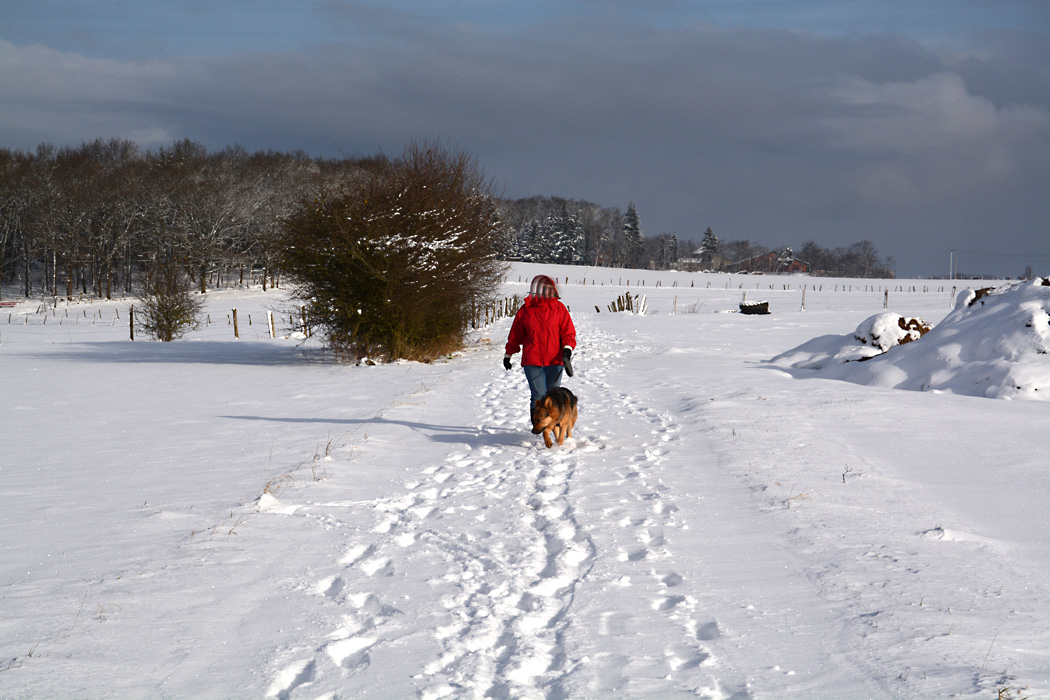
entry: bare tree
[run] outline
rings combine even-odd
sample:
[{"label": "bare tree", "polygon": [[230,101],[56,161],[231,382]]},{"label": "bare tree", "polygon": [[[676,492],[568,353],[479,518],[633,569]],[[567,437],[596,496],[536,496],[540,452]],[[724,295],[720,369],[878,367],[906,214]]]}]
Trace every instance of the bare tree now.
[{"label": "bare tree", "polygon": [[31,294],[32,275],[29,266],[29,248],[31,240],[28,230],[30,219],[34,210],[33,191],[27,184],[32,177],[34,159],[31,154],[0,148],[0,294],[9,271],[15,271],[19,256],[23,261],[24,292],[27,297]]}]

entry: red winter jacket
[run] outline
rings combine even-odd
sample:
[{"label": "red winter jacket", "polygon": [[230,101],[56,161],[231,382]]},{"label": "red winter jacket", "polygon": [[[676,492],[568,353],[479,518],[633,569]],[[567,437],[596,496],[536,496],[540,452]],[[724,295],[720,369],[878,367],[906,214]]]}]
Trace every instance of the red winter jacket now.
[{"label": "red winter jacket", "polygon": [[522,366],[546,366],[562,364],[562,349],[567,346],[574,349],[576,345],[575,329],[567,308],[556,298],[529,295],[515,316],[509,335],[505,351],[507,355],[512,355],[523,349]]}]

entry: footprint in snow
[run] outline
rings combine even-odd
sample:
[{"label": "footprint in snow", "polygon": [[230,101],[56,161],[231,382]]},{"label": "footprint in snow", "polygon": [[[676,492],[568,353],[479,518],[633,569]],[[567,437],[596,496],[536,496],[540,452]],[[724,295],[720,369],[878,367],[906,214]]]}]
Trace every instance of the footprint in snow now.
[{"label": "footprint in snow", "polygon": [[662,529],[655,528],[644,532],[640,535],[639,539],[649,547],[659,547],[666,543]]},{"label": "footprint in snow", "polygon": [[371,663],[367,650],[375,644],[378,639],[371,637],[351,637],[331,642],[325,646],[325,651],[336,665],[346,668],[357,669],[366,667]]},{"label": "footprint in snow", "polygon": [[345,584],[343,579],[340,576],[336,575],[325,578],[318,582],[317,587],[317,591],[322,595],[329,598],[335,598],[343,589]]},{"label": "footprint in snow", "polygon": [[648,555],[649,552],[647,547],[642,546],[634,547],[621,548],[619,557],[620,561],[639,561],[645,559]]},{"label": "footprint in snow", "polygon": [[656,599],[652,603],[652,609],[655,611],[669,611],[673,610],[686,601],[686,596],[682,595],[667,595]]},{"label": "footprint in snow", "polygon": [[374,551],[374,545],[359,544],[354,546],[347,550],[346,554],[339,560],[339,563],[348,566],[352,566],[366,557],[370,556]]},{"label": "footprint in snow", "polygon": [[312,658],[298,661],[285,667],[277,676],[267,692],[266,697],[270,698],[275,697],[279,700],[286,700],[295,689],[314,680],[316,672],[316,662]]},{"label": "footprint in snow", "polygon": [[721,630],[716,620],[697,625],[694,633],[696,639],[703,641],[712,641],[721,637]]},{"label": "footprint in snow", "polygon": [[710,658],[710,654],[703,650],[684,643],[677,643],[671,645],[665,649],[664,654],[668,664],[672,671],[685,670],[698,667]]},{"label": "footprint in snow", "polygon": [[663,576],[659,579],[662,584],[669,588],[678,586],[684,581],[683,577],[675,572],[672,572]]},{"label": "footprint in snow", "polygon": [[372,559],[362,562],[360,566],[361,570],[369,577],[381,577],[392,576],[394,572],[394,568],[390,559],[382,557],[377,557]]}]

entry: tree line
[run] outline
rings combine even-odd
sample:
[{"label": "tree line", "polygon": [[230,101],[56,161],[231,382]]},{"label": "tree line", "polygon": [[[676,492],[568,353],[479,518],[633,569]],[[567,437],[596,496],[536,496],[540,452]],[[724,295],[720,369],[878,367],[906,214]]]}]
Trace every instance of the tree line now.
[{"label": "tree line", "polygon": [[533,262],[618,267],[670,269],[678,259],[678,240],[675,234],[662,234],[649,238],[643,232],[639,213],[633,203],[629,203],[626,212],[583,200],[535,196],[528,198],[500,201],[500,211],[506,234],[504,252],[506,259]]},{"label": "tree line", "polygon": [[881,258],[871,241],[863,240],[846,247],[826,248],[811,240],[806,241],[797,255],[790,247],[770,248],[745,240],[721,242],[709,226],[692,256],[692,262],[702,270],[735,271],[743,267],[741,263],[759,258],[771,252],[776,254],[772,264],[774,272],[790,269],[792,261],[806,262],[810,275],[823,276],[867,278],[895,278],[894,262],[891,257]]},{"label": "tree line", "polygon": [[890,279],[895,277],[895,263],[892,257],[880,257],[873,243],[869,240],[863,240],[846,247],[826,248],[810,240],[804,243],[798,254],[798,258],[809,262],[811,273],[837,277],[875,278]]},{"label": "tree line", "polygon": [[[392,160],[382,154],[364,157],[316,158],[301,152],[249,152],[237,146],[211,152],[199,143],[184,139],[164,148],[144,150],[128,139],[99,139],[73,147],[39,146],[32,152],[0,148],[0,286],[17,283],[22,295],[72,296],[77,293],[109,298],[140,283],[143,290],[160,271],[178,265],[201,293],[217,283],[243,282],[246,274],[266,285],[279,282],[288,222],[311,202],[336,193],[358,192],[375,174],[389,167]],[[694,244],[671,233],[645,236],[637,209],[631,202],[625,210],[561,197],[498,198],[488,190],[486,196],[495,203],[501,233],[496,242],[498,256],[508,260],[627,267],[669,269],[694,252]],[[843,249],[828,250],[809,240],[798,254],[814,269],[845,276],[892,276],[892,261],[880,260],[869,241]],[[723,259],[742,259],[769,250],[749,241],[725,241],[718,248]]]},{"label": "tree line", "polygon": [[826,248],[811,240],[807,241],[798,253],[787,247],[772,248],[750,240],[719,240],[709,226],[698,244],[690,239],[680,241],[675,233],[663,233],[650,237],[643,234],[639,215],[633,203],[628,204],[627,212],[582,200],[535,196],[529,198],[501,201],[501,213],[507,232],[505,254],[508,259],[533,262],[659,269],[676,269],[687,259],[701,269],[715,271],[733,271],[734,264],[774,252],[783,260],[799,259],[807,263],[812,274],[842,277],[890,278],[895,276],[893,258],[881,258],[871,241],[865,240],[846,247]]},{"label": "tree line", "polygon": [[200,144],[186,139],[157,150],[141,150],[132,140],[97,140],[74,147],[57,148],[45,143],[32,152],[0,149],[0,286],[16,280],[25,297],[40,293],[55,296],[93,293],[108,299],[116,292],[130,292],[137,281],[146,285],[157,270],[177,265],[187,272],[200,292],[234,275],[242,283],[245,273],[257,273],[265,286],[278,278],[283,222],[300,208],[301,203],[324,192],[344,189],[386,160],[382,157],[331,159],[311,158],[302,153],[254,152],[233,146],[213,153]]}]

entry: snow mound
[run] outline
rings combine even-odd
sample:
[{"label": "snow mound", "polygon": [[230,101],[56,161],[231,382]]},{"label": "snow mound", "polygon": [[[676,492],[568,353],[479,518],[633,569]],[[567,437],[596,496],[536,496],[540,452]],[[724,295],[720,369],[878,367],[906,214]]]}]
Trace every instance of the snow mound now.
[{"label": "snow mound", "polygon": [[868,360],[884,353],[895,346],[916,340],[932,328],[920,318],[908,318],[895,313],[886,312],[874,315],[863,321],[851,335],[842,336],[834,335],[822,336],[771,359],[773,363],[799,369],[818,369],[849,362]]},{"label": "snow mound", "polygon": [[903,319],[895,314],[879,314],[864,321],[853,334],[845,336],[822,336],[769,360],[773,364],[800,370],[814,370],[817,376],[875,386],[924,391],[939,391],[992,398],[1017,398],[1050,400],[1050,278],[1005,285],[995,289],[961,291],[954,310],[924,336],[918,328],[920,319]]}]

